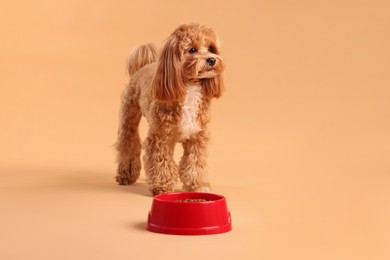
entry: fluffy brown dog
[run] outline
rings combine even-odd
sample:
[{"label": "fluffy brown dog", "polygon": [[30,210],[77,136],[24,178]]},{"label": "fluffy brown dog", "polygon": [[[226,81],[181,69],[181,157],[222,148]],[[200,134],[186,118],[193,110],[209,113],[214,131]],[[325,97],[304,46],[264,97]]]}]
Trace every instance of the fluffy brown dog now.
[{"label": "fluffy brown dog", "polygon": [[[179,176],[183,184],[183,190],[190,191],[209,191],[209,184],[207,180],[206,161],[207,144],[209,140],[208,124],[210,119],[209,110],[212,98],[219,98],[223,90],[223,82],[222,73],[224,69],[224,64],[219,54],[219,45],[216,34],[211,28],[194,23],[179,26],[166,41],[159,55],[153,45],[149,44],[136,47],[130,54],[128,69],[131,78],[123,93],[122,100],[120,124],[116,146],[118,153],[118,166],[116,179],[119,184],[126,185],[134,183],[140,175],[141,165],[140,157],[142,145],[138,130],[139,123],[142,115],[146,117],[149,127],[149,131],[144,143],[145,154],[143,160],[149,188],[154,195],[173,191]],[[177,142],[181,142],[184,150],[179,166],[173,160],[174,147]]]}]

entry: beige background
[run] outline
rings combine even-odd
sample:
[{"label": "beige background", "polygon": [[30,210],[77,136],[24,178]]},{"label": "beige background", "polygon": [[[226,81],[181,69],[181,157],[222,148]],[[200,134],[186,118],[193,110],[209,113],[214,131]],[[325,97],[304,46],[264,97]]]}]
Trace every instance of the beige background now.
[{"label": "beige background", "polygon": [[[0,259],[275,259],[344,259],[390,259],[390,30],[390,2],[377,0],[357,1],[167,1],[3,1],[0,5],[0,208]],[[213,26],[224,44],[222,51],[227,65],[226,76],[227,91],[222,99],[214,102],[212,114],[213,139],[210,147],[209,170],[214,192],[226,195],[233,220],[233,231],[222,235],[186,237],[155,234],[144,230],[146,218],[152,199],[147,190],[144,175],[135,186],[123,187],[114,184],[115,154],[112,148],[116,136],[120,94],[126,81],[125,60],[130,48],[137,44],[151,41],[160,45],[178,24],[193,20]],[[143,122],[142,133],[147,131]]]}]

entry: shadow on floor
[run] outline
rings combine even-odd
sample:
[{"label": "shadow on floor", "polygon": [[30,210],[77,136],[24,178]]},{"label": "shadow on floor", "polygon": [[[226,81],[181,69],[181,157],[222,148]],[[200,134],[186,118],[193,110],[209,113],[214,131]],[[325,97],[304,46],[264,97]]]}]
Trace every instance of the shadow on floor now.
[{"label": "shadow on floor", "polygon": [[135,229],[141,231],[147,231],[147,223],[145,222],[140,222],[138,223],[132,223],[130,226],[131,229]]},{"label": "shadow on floor", "polygon": [[90,170],[63,170],[65,169],[58,170],[52,169],[50,170],[47,169],[43,170],[30,172],[31,175],[37,177],[23,187],[29,189],[37,189],[41,190],[46,189],[53,189],[65,191],[82,191],[91,192],[95,191],[100,192],[119,192],[132,193],[143,196],[152,197],[152,196],[147,187],[146,181],[142,177],[135,183],[131,185],[119,185],[115,180],[114,173]]}]

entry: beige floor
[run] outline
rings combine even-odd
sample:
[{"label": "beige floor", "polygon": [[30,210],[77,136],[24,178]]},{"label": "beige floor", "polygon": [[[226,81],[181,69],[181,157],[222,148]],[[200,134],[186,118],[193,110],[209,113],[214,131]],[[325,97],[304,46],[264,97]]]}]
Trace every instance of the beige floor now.
[{"label": "beige floor", "polygon": [[[205,3],[197,1],[47,1],[8,2],[1,4],[0,33],[0,259],[175,259],[356,260],[360,259],[381,260],[390,259],[390,51],[390,3],[383,1],[286,1],[245,1],[213,1]],[[178,23],[194,20],[213,26],[219,34],[224,46],[222,53],[227,63],[225,96],[213,104],[212,141],[209,151],[209,170],[213,191],[226,196],[233,221],[233,230],[225,234],[205,236],[176,236],[156,234],[145,230],[146,219],[152,200],[147,190],[144,174],[136,185],[125,187],[116,185],[113,178],[115,171],[115,154],[113,150],[118,122],[119,97],[126,79],[124,61],[131,45],[152,41],[160,45]],[[147,129],[144,121],[140,130],[144,136]]]}]

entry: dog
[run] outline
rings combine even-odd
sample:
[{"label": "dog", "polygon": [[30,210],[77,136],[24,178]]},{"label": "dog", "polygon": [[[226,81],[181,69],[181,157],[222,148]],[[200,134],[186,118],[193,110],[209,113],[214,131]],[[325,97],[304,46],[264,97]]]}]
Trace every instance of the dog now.
[{"label": "dog", "polygon": [[[153,44],[140,45],[131,51],[128,62],[128,71],[131,78],[122,95],[120,114],[120,122],[116,147],[118,154],[117,159],[118,163],[116,181],[121,185],[128,185],[134,183],[140,177],[141,163],[140,156],[143,147],[144,151],[143,163],[149,190],[154,195],[171,192],[180,178],[184,191],[208,192],[211,188],[207,178],[206,160],[207,154],[207,145],[210,138],[208,125],[210,120],[210,107],[212,99],[221,97],[224,88],[223,75],[225,65],[220,55],[220,43],[212,28],[196,23],[182,24],[175,29],[165,42],[159,54]],[[142,116],[146,117],[149,127],[148,134],[142,146],[138,128]],[[173,159],[175,143],[182,143],[184,153],[178,166]]]}]

